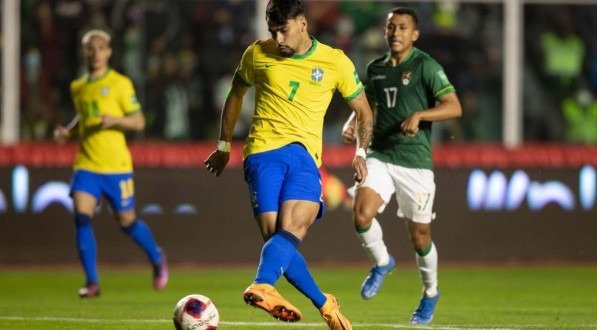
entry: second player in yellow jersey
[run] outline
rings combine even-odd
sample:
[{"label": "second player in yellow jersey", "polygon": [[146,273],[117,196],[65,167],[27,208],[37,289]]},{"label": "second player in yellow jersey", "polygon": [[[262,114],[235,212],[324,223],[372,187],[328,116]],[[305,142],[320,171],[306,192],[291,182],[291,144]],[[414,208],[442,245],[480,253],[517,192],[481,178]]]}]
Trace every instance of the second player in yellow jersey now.
[{"label": "second player in yellow jersey", "polygon": [[124,117],[141,110],[141,106],[137,100],[131,79],[113,70],[109,69],[104,75],[98,78],[92,78],[87,74],[71,83],[71,96],[80,119],[79,124],[79,130],[80,148],[74,163],[74,169],[83,169],[101,173],[119,173],[130,172],[133,168],[130,153],[127,146],[124,131],[116,129],[102,129],[102,116]]},{"label": "second player in yellow jersey", "polygon": [[[91,30],[84,34],[82,40],[82,49],[87,67],[87,74],[71,82],[71,95],[77,114],[67,127],[58,126],[54,132],[54,138],[61,143],[76,135],[79,139],[79,149],[75,159],[70,194],[73,199],[76,246],[86,279],[85,286],[79,290],[79,297],[84,298],[94,298],[100,295],[100,280],[97,268],[97,246],[92,224],[93,217],[101,200],[106,199],[114,216],[123,231],[144,251],[151,263],[153,272],[153,285],[156,290],[163,290],[169,279],[166,256],[155,240],[151,231],[145,222],[138,218],[135,209],[135,197],[133,168],[130,153],[125,140],[125,132],[141,132],[145,126],[145,119],[130,79],[109,68],[109,60],[112,54],[109,34],[102,30]],[[78,131],[72,131],[78,124]]]}]

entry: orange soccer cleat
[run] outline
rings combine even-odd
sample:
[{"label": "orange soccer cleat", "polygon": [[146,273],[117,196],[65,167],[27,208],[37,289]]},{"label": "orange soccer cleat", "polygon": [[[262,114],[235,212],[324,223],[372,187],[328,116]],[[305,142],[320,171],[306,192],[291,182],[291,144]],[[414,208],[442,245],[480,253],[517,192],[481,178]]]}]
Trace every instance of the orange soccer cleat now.
[{"label": "orange soccer cleat", "polygon": [[332,295],[326,293],[325,295],[327,299],[324,305],[320,308],[320,312],[323,319],[324,319],[331,330],[351,330],[352,326],[350,322],[346,317],[342,315],[339,309],[340,306],[336,298]]},{"label": "orange soccer cleat", "polygon": [[252,283],[245,291],[243,297],[244,301],[249,305],[262,309],[280,321],[289,322],[298,322],[302,317],[301,312],[280,295],[274,287],[268,284],[262,284]]}]

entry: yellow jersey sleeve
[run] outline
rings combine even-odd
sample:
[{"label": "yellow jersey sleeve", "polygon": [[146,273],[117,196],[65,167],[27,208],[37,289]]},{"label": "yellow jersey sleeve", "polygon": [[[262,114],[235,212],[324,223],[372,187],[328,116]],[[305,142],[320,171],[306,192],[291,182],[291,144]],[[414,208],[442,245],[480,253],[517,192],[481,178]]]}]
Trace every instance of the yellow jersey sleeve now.
[{"label": "yellow jersey sleeve", "polygon": [[121,80],[117,95],[119,105],[122,110],[124,115],[128,115],[141,109],[140,103],[138,101],[132,82],[128,77],[122,76],[123,79]]},{"label": "yellow jersey sleeve", "polygon": [[346,101],[350,101],[355,98],[363,91],[364,87],[359,77],[354,65],[350,59],[340,50],[337,51],[339,52],[338,59],[338,70],[341,74],[338,84],[338,90],[343,96]]},{"label": "yellow jersey sleeve", "polygon": [[243,54],[241,61],[235,73],[235,78],[238,78],[244,84],[249,87],[253,86],[254,81],[253,58],[254,49],[256,43],[251,44]]}]

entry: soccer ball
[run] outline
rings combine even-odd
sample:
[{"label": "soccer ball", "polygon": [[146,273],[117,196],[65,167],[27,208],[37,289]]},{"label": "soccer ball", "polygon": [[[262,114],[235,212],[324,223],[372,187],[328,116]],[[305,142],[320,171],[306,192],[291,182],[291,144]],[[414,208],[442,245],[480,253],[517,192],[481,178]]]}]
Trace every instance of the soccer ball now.
[{"label": "soccer ball", "polygon": [[219,323],[219,312],[211,299],[203,295],[197,294],[190,294],[179,300],[175,307],[173,317],[174,326],[178,330],[216,330]]}]

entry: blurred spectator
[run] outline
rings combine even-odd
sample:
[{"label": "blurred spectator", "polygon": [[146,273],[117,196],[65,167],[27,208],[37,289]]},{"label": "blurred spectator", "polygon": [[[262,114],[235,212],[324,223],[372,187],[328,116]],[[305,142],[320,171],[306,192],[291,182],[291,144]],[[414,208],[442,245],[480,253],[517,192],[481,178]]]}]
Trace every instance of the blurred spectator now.
[{"label": "blurred spectator", "polygon": [[189,105],[187,91],[180,78],[180,65],[177,57],[171,53],[166,53],[163,59],[162,75],[160,79],[164,82],[164,88],[162,91],[160,109],[158,110],[164,114],[158,117],[164,118],[162,136],[170,140],[180,140],[189,138],[189,115],[188,111]]},{"label": "blurred spectator", "polygon": [[594,98],[590,89],[584,86],[579,88],[575,95],[565,98],[562,105],[562,109],[567,128],[566,135],[567,140],[571,142],[577,142],[591,144],[597,143],[597,102]]},{"label": "blurred spectator", "polygon": [[564,128],[562,124],[562,120],[558,119],[559,115],[557,106],[545,94],[544,87],[538,73],[532,69],[532,64],[525,62],[523,77],[523,115],[524,141],[543,141],[552,139],[556,135],[561,135]]},{"label": "blurred spectator", "polygon": [[[59,86],[55,86],[59,89],[58,106],[56,113],[57,121],[63,123],[72,118],[74,113],[74,109],[70,97],[70,84],[72,77],[81,75],[80,68],[77,64],[81,55],[80,40],[83,32],[82,27],[85,23],[84,20],[85,15],[83,3],[78,0],[59,0],[55,2],[55,15],[56,25],[59,32],[61,50],[63,58],[62,62],[63,64],[60,70]],[[75,65],[67,65],[71,63]]]},{"label": "blurred spectator", "polygon": [[553,15],[553,24],[547,26],[553,26],[553,30],[546,30],[540,37],[540,41],[543,58],[543,71],[547,83],[556,88],[569,88],[574,82],[580,78],[582,72],[585,56],[585,45],[582,39],[573,31],[572,18],[564,13],[560,12]]},{"label": "blurred spectator", "polygon": [[195,139],[200,139],[209,138],[206,134],[206,129],[213,121],[208,104],[205,100],[205,86],[200,74],[199,65],[199,60],[197,54],[193,48],[193,38],[189,35],[185,35],[182,39],[182,45],[178,57],[180,67],[179,72],[179,79],[182,86],[185,90],[187,100],[189,128],[188,138]]},{"label": "blurred spectator", "polygon": [[24,32],[27,38],[24,59],[26,82],[25,89],[21,95],[25,110],[26,132],[31,139],[50,138],[53,129],[57,124],[56,112],[59,99],[66,96],[60,93],[61,79],[61,71],[64,67],[62,61],[63,55],[61,46],[60,33],[55,22],[55,17],[51,1],[40,1],[35,5],[31,23]]},{"label": "blurred spectator", "polygon": [[594,94],[597,94],[597,41],[595,41],[593,46],[593,50],[591,54],[590,61],[589,76],[589,80]]},{"label": "blurred spectator", "polygon": [[439,31],[445,30],[450,31],[454,31],[457,27],[457,21],[458,13],[460,8],[459,4],[453,1],[445,1],[436,3],[435,8],[433,15],[433,22]]},{"label": "blurred spectator", "polygon": [[146,57],[146,67],[145,86],[147,90],[146,97],[141,102],[144,106],[147,125],[146,134],[153,138],[158,138],[162,137],[164,120],[163,115],[163,111],[161,111],[161,92],[165,86],[161,76],[162,72],[163,60],[166,50],[166,44],[165,39],[161,36],[157,36],[149,41],[150,45]]},{"label": "blurred spectator", "polygon": [[[122,35],[111,64],[132,78],[146,112],[147,126],[146,137],[160,139],[214,139],[218,133],[209,130],[217,119],[219,103],[213,100],[228,91],[230,66],[238,62],[242,52],[255,37],[255,1],[239,0],[168,1],[164,0],[22,0],[22,80],[23,138],[46,138],[49,134],[47,128],[70,118],[72,109],[68,96],[68,81],[79,69],[78,38],[89,27],[102,27]],[[421,46],[444,64],[445,69],[462,98],[464,116],[457,122],[439,124],[434,141],[501,141],[503,60],[503,3],[437,1],[412,3],[421,18]],[[597,23],[597,5],[538,4],[525,4],[524,18],[525,50],[523,103],[525,140],[568,140],[562,101],[576,99],[577,80],[585,81],[594,96],[597,91],[597,40],[594,36]],[[395,3],[376,1],[308,1],[309,30],[324,42],[344,50],[353,61],[360,76],[364,78],[366,65],[385,49],[381,20],[385,20],[384,13]],[[326,143],[337,143],[346,109],[339,102],[331,101],[323,137]],[[246,125],[251,120],[252,106],[247,98],[242,115]],[[235,138],[244,138],[245,130],[240,122]]]},{"label": "blurred spectator", "polygon": [[524,79],[525,83],[525,128],[528,128],[525,135],[527,140],[554,141],[563,141],[566,137],[563,113],[561,107],[564,100],[575,92],[574,86],[582,79],[584,65],[586,58],[586,45],[575,29],[578,25],[573,24],[572,7],[568,6],[555,5],[546,7],[540,6],[529,19],[529,32],[527,47],[529,54],[529,64],[533,71],[526,70]]},{"label": "blurred spectator", "polygon": [[140,5],[136,4],[132,4],[125,10],[125,26],[123,34],[123,49],[122,53],[123,59],[123,72],[132,79],[135,85],[138,89],[144,87],[143,56],[143,43],[141,19],[143,14]]}]

